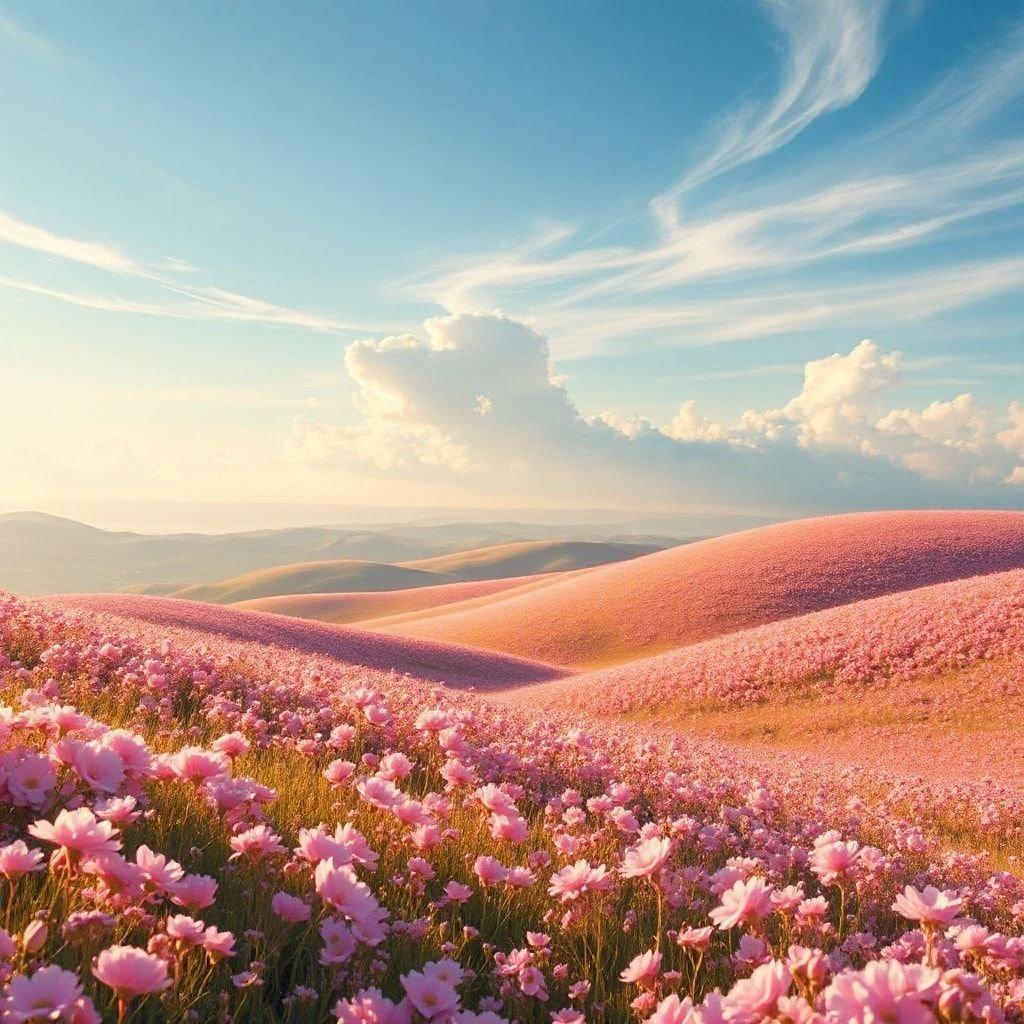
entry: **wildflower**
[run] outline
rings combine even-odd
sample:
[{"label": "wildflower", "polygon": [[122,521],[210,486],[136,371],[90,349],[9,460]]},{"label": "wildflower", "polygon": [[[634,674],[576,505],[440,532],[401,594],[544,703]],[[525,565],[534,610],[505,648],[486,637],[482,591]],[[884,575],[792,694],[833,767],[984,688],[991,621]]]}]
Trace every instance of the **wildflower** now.
[{"label": "wildflower", "polygon": [[620,871],[621,875],[626,878],[641,877],[647,877],[653,875],[660,870],[668,858],[671,850],[671,840],[666,837],[653,837],[644,840],[626,851]]},{"label": "wildflower", "polygon": [[921,892],[908,885],[902,894],[897,895],[892,908],[907,919],[919,921],[924,925],[946,927],[956,921],[963,904],[963,900],[929,885]]},{"label": "wildflower", "polygon": [[162,991],[171,985],[166,963],[158,957],[141,949],[132,946],[114,945],[100,952],[94,962],[92,972],[99,981],[113,990],[122,1007],[119,1011],[119,1016],[123,1016],[123,1006],[136,997]]},{"label": "wildflower", "polygon": [[9,881],[15,881],[29,873],[39,871],[44,869],[42,852],[34,848],[30,848],[21,840],[17,840],[5,846],[0,846],[0,874]]},{"label": "wildflower", "polygon": [[409,1001],[422,1016],[431,1021],[444,1019],[455,1013],[459,1007],[459,998],[455,989],[450,983],[417,971],[411,971],[400,979]]},{"label": "wildflower", "polygon": [[45,820],[39,820],[28,826],[29,833],[42,841],[53,843],[71,854],[100,854],[116,852],[121,846],[120,840],[116,838],[117,830],[108,822],[98,820],[90,809],[82,807],[74,810],[61,809],[52,823]]},{"label": "wildflower", "polygon": [[722,930],[729,930],[737,925],[761,920],[771,912],[771,887],[759,876],[755,876],[745,881],[736,881],[729,890],[722,894],[720,906],[712,910],[709,915],[712,921]]},{"label": "wildflower", "polygon": [[333,1012],[337,1019],[337,1024],[408,1024],[409,1015],[407,1007],[402,1004],[396,1004],[389,999],[385,998],[378,988],[362,989],[352,999],[342,999],[335,1005]]},{"label": "wildflower", "polygon": [[295,923],[308,920],[311,914],[311,908],[307,903],[285,892],[277,892],[271,899],[271,908],[273,912],[284,920]]},{"label": "wildflower", "polygon": [[230,838],[229,844],[234,852],[229,859],[233,860],[244,857],[256,861],[279,854],[283,854],[287,852],[281,841],[281,837],[273,832],[267,825],[259,824]]},{"label": "wildflower", "polygon": [[644,983],[652,981],[657,977],[660,971],[662,959],[661,954],[653,950],[649,950],[634,957],[630,963],[620,974],[620,980],[625,983]]},{"label": "wildflower", "polygon": [[69,1019],[75,1007],[83,997],[83,988],[77,975],[54,965],[43,966],[32,975],[23,974],[15,976],[8,985],[5,992],[6,998],[0,1006],[5,1013],[4,1020],[9,1019],[13,1022],[52,1021]]}]

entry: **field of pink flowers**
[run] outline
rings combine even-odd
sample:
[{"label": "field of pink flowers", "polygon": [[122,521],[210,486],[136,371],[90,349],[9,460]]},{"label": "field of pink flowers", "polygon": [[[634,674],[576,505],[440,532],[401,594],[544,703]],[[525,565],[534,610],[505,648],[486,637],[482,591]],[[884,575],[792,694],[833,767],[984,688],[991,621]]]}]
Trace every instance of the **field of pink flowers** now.
[{"label": "field of pink flowers", "polygon": [[[735,706],[763,701],[775,695],[822,693],[844,696],[858,688],[884,686],[1016,654],[1024,649],[1024,569],[969,578],[861,601],[735,633],[620,666],[507,694],[512,701],[521,693],[533,703],[540,700],[588,714],[622,713],[643,710],[664,711],[683,704],[716,703]],[[1006,695],[1020,693],[1024,680],[1005,676]],[[950,689],[939,698],[961,703],[965,695]]]},{"label": "field of pink flowers", "polygon": [[1024,1013],[1024,886],[1016,875],[994,870],[986,858],[955,851],[941,820],[958,809],[913,787],[868,799],[847,780],[742,757],[725,747],[667,737],[648,743],[627,730],[584,732],[418,678],[265,644],[0,597],[0,1014],[1,1021],[316,1021],[375,1024],[650,1021],[654,1024],[859,1024],[1017,1020]]}]

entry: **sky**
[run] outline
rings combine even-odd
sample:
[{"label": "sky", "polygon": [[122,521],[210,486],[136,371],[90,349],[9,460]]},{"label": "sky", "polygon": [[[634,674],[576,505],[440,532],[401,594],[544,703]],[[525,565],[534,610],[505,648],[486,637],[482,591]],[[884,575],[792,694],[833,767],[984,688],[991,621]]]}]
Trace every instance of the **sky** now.
[{"label": "sky", "polygon": [[377,507],[695,510],[790,515],[879,507],[1024,506],[1024,6],[1021,0],[751,0],[373,3],[115,4],[0,0],[0,372],[5,413],[0,438],[0,511],[29,507],[113,522],[115,508],[202,508],[264,508]]}]

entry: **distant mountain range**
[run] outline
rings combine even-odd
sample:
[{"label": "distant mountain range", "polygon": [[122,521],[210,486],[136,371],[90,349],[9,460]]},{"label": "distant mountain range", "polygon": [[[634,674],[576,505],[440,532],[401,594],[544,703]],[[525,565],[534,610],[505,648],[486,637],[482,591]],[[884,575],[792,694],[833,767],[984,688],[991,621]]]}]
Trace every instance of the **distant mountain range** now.
[{"label": "distant mountain range", "polygon": [[[531,541],[569,540],[645,546],[648,550],[674,545],[694,537],[632,533],[624,524],[574,526],[508,522],[461,522],[392,524],[376,527],[306,527],[221,534],[185,533],[158,535],[103,530],[69,519],[28,510],[0,515],[0,588],[28,594],[121,591],[168,594],[257,571],[305,563],[355,562],[386,563],[387,586],[362,587],[357,570],[350,582],[334,581],[337,589],[389,589],[410,585],[423,574],[422,584],[430,581],[428,574],[444,574],[441,564],[420,563],[467,550]],[[551,551],[544,558],[513,562],[509,576],[594,563],[594,557],[570,558],[560,566],[553,564]],[[447,578],[480,579],[502,574],[493,567],[474,570],[469,566],[459,573],[449,573]]]}]

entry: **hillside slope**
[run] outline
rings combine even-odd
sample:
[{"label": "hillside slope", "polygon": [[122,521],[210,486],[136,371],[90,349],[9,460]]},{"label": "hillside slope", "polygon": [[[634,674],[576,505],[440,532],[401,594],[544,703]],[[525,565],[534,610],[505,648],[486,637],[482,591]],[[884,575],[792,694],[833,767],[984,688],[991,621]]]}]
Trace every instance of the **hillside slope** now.
[{"label": "hillside slope", "polygon": [[[508,543],[398,564],[341,560],[277,566],[206,584],[190,586],[164,593],[178,598],[223,603],[237,603],[276,596],[393,591],[574,570],[636,557],[658,549],[656,545],[642,544],[564,541]],[[386,616],[405,609],[399,606],[390,611],[385,604],[379,614]],[[431,607],[427,601],[418,607]]]},{"label": "hillside slope", "polygon": [[972,575],[1024,567],[1024,512],[918,511],[855,514],[795,521],[711,539],[589,571],[578,577],[556,581],[538,593],[495,594],[466,609],[425,611],[381,627],[400,635],[449,641],[575,667],[609,665],[820,609]]},{"label": "hillside slope", "polygon": [[350,664],[442,682],[455,686],[485,689],[560,678],[565,670],[524,659],[445,644],[387,636],[364,630],[257,612],[233,609],[207,603],[138,595],[86,595],[61,595],[36,599],[39,607],[79,611],[91,622],[115,629],[131,628],[131,623],[156,625],[169,637],[193,643],[197,640],[223,638],[272,646],[292,653],[316,655]]},{"label": "hillside slope", "polygon": [[434,585],[445,582],[447,578],[436,573],[384,563],[354,560],[331,560],[273,567],[210,583],[187,586],[168,595],[183,599],[223,603],[238,602],[281,595],[314,594],[348,591],[387,591]]},{"label": "hillside slope", "polygon": [[587,568],[632,559],[661,549],[660,545],[648,544],[577,541],[562,540],[558,541],[531,541],[498,545],[401,563],[406,567],[446,574],[466,581],[530,575]]},{"label": "hillside slope", "polygon": [[459,604],[500,592],[553,580],[555,573],[501,579],[460,582],[389,591],[338,593],[290,594],[241,601],[233,605],[238,608],[311,619],[340,624],[393,618],[409,613],[445,605]]}]

